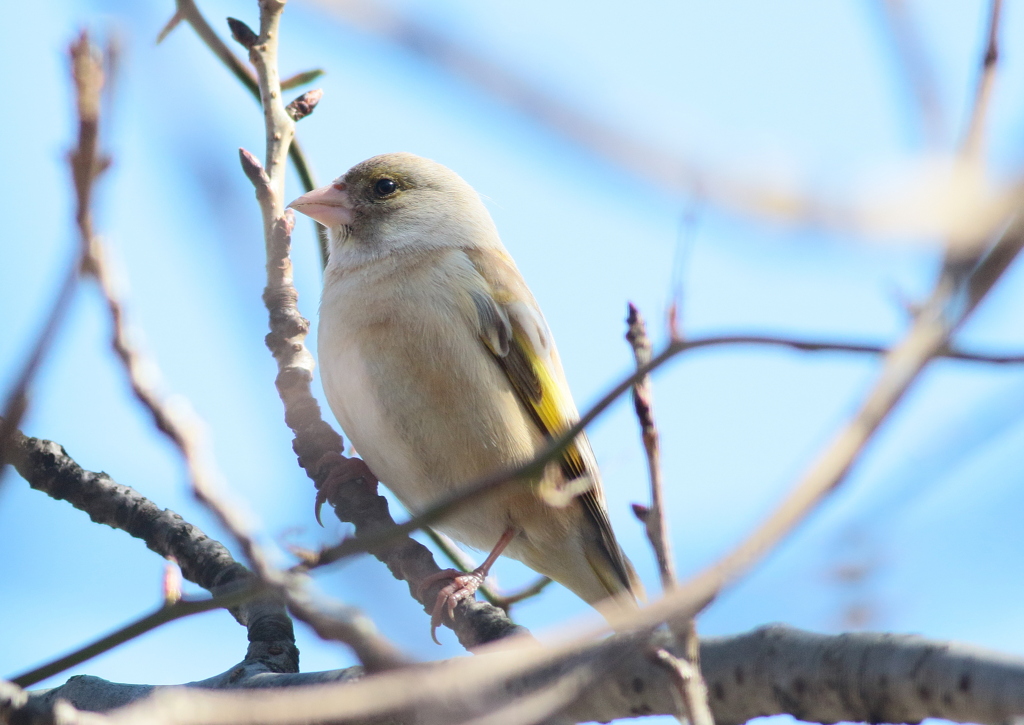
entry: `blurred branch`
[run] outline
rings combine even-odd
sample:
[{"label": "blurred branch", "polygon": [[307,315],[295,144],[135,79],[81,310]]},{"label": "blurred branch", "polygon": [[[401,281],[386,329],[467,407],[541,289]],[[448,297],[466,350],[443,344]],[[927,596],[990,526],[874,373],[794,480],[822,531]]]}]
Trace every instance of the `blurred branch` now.
[{"label": "blurred branch", "polygon": [[377,37],[477,88],[501,104],[557,134],[622,171],[649,184],[654,179],[660,192],[676,197],[692,197],[698,190],[702,200],[733,213],[775,223],[812,226],[845,232],[892,238],[936,238],[975,239],[993,233],[1015,202],[1022,180],[1017,178],[1005,189],[993,190],[951,163],[939,174],[934,164],[912,170],[911,181],[879,195],[876,176],[839,196],[825,197],[810,182],[799,188],[775,178],[750,179],[738,174],[729,174],[615,128],[570,106],[564,99],[469,48],[431,26],[417,21],[394,5],[375,0],[307,0],[355,30]]},{"label": "blurred branch", "polygon": [[941,147],[945,125],[934,72],[928,59],[926,50],[910,16],[905,0],[878,0],[879,5],[897,57],[897,66],[903,71],[901,75],[915,100],[921,128],[927,145],[933,149]]},{"label": "blurred branch", "polygon": [[[961,644],[907,635],[862,633],[827,636],[773,624],[738,636],[705,639],[700,655],[712,694],[712,710],[718,725],[733,725],[767,715],[790,714],[806,722],[870,722],[917,723],[927,718],[996,725],[1014,721],[1024,713],[1024,659]],[[452,703],[452,712],[464,711],[467,700],[496,706],[517,697],[511,686],[524,667],[506,652],[421,666],[359,679],[357,669],[302,674],[234,673],[172,689],[119,684],[92,677],[77,677],[52,690],[28,694],[0,682],[0,716],[27,725],[53,725],[53,706],[60,700],[79,710],[107,711],[134,702],[130,709],[102,716],[66,710],[65,723],[194,723],[200,718],[207,724],[253,722],[281,724],[320,721],[408,723],[410,709],[439,702]],[[577,658],[549,668],[520,694],[538,690],[587,664],[597,677],[550,720],[558,723],[601,721],[671,713],[674,706],[665,671],[643,653],[667,643],[662,633],[651,638],[625,647],[620,636],[604,643],[588,662]],[[480,682],[498,677],[506,683],[504,699],[481,693]],[[239,692],[208,692],[209,688]]]},{"label": "blurred branch", "polygon": [[68,158],[75,191],[76,207],[75,218],[79,240],[74,260],[64,277],[52,306],[20,371],[6,397],[0,417],[0,484],[2,484],[7,462],[3,453],[20,423],[28,404],[28,392],[42,362],[45,357],[70,306],[81,278],[82,268],[92,236],[92,202],[95,180],[108,167],[109,161],[101,157],[99,149],[99,118],[104,80],[101,56],[91,43],[84,30],[69,49],[76,102],[78,139]]},{"label": "blurred branch", "polygon": [[[26,688],[87,661],[172,621],[215,609],[226,608],[242,603],[256,594],[259,590],[244,590],[204,600],[179,600],[172,604],[163,604],[153,612],[123,626],[111,633],[52,661],[10,678],[11,683]],[[294,654],[295,669],[275,671],[297,671],[297,651],[292,641],[291,648]]]},{"label": "blurred branch", "polygon": [[[214,54],[256,99],[260,103],[260,89],[255,75],[249,67],[231,51],[208,23],[193,0],[175,0],[177,9],[168,26],[171,30],[177,23],[176,18],[187,22],[195,31],[200,38]],[[304,191],[310,191],[318,186],[312,169],[297,139],[293,139],[288,148],[288,154],[298,175]],[[318,69],[294,75],[281,83],[282,89],[292,88],[316,79],[323,71]],[[326,267],[329,250],[329,238],[326,230],[317,223],[316,227],[322,268]],[[170,30],[166,29],[161,34],[160,41]]]},{"label": "blurred branch", "polygon": [[999,56],[998,37],[1001,13],[1002,0],[991,0],[986,44],[982,59],[977,85],[968,117],[967,127],[961,145],[961,153],[964,158],[980,162],[983,156],[984,146],[984,131],[991,99]]}]

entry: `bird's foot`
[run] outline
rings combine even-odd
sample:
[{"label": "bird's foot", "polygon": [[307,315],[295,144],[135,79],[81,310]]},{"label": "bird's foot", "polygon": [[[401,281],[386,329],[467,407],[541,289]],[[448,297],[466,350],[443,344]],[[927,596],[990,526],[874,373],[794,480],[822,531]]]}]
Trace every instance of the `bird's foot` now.
[{"label": "bird's foot", "polygon": [[341,462],[333,464],[331,472],[323,483],[318,489],[315,502],[315,516],[317,523],[323,526],[321,519],[321,509],[324,503],[332,499],[343,485],[361,477],[373,485],[377,484],[378,480],[364,461],[358,458],[347,458],[340,456]]},{"label": "bird's foot", "polygon": [[471,572],[467,573],[452,569],[443,570],[427,577],[419,586],[420,594],[424,593],[431,585],[439,581],[450,580],[448,584],[441,588],[437,595],[431,617],[431,636],[435,643],[441,645],[436,636],[436,631],[443,621],[443,615],[447,609],[448,619],[453,619],[456,605],[464,599],[471,598],[483,583],[487,573],[485,568],[481,567]]}]

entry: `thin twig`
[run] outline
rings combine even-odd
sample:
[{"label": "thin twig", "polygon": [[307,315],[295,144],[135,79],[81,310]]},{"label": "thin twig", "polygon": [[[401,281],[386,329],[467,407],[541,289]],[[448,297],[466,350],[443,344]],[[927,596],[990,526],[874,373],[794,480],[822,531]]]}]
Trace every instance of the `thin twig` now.
[{"label": "thin twig", "polygon": [[99,240],[93,236],[89,243],[89,249],[84,265],[85,271],[95,279],[103,294],[112,322],[112,346],[124,368],[133,393],[151,415],[154,424],[178,449],[186,466],[193,494],[210,510],[233,536],[258,575],[269,570],[270,566],[264,554],[255,541],[240,507],[226,498],[223,493],[222,477],[210,457],[208,444],[202,432],[202,423],[182,405],[172,405],[169,397],[160,392],[151,372],[155,370],[155,365],[131,340],[126,328],[124,307],[114,283],[105,258],[106,253]]},{"label": "thin twig", "polygon": [[179,600],[175,603],[162,605],[152,613],[143,616],[57,659],[8,679],[15,684],[24,688],[29,687],[57,674],[89,660],[170,622],[216,609],[236,606],[264,592],[254,581],[249,587],[207,599],[197,600]]},{"label": "thin twig", "polygon": [[981,162],[984,150],[985,126],[989,110],[999,56],[998,37],[1001,16],[1002,0],[991,0],[986,44],[982,59],[981,66],[964,136],[961,143],[960,152],[964,159]]},{"label": "thin twig", "polygon": [[[231,50],[220,38],[206,20],[193,0],[176,0],[177,9],[174,17],[185,20],[214,54],[256,99],[260,103],[260,89],[255,74]],[[288,153],[304,191],[310,191],[318,186],[314,173],[297,139],[293,139],[288,148]],[[329,239],[327,230],[320,225],[315,224],[322,268],[326,267],[329,250]],[[305,73],[305,78],[291,77],[282,82],[282,86],[292,87],[297,84],[315,79],[316,70]]]},{"label": "thin twig", "polygon": [[[665,508],[660,458],[659,435],[653,414],[653,399],[650,376],[645,375],[634,383],[632,393],[635,412],[639,423],[648,466],[651,497],[651,506],[634,509],[644,525],[648,539],[655,553],[663,591],[669,591],[676,586],[675,568]],[[626,337],[631,346],[637,367],[641,368],[652,360],[652,347],[644,321],[636,306],[629,302],[627,321],[628,329]]]}]

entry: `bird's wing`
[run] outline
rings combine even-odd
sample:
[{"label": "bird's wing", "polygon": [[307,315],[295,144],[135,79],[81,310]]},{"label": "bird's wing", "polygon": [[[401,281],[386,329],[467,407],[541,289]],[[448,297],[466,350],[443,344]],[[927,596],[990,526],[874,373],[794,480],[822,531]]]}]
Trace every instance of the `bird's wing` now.
[{"label": "bird's wing", "polygon": [[[481,339],[508,378],[524,407],[546,438],[555,438],[579,420],[549,329],[532,296],[510,258],[490,250],[486,255],[469,255],[489,287],[472,292],[478,315]],[[584,483],[585,489],[576,498],[581,502],[595,547],[586,547],[589,563],[611,595],[624,591],[638,592],[636,575],[617,543],[609,520],[595,457],[586,436],[582,433],[561,453],[560,464],[566,485],[572,490],[572,482]],[[604,561],[593,561],[590,556],[600,556]]]}]

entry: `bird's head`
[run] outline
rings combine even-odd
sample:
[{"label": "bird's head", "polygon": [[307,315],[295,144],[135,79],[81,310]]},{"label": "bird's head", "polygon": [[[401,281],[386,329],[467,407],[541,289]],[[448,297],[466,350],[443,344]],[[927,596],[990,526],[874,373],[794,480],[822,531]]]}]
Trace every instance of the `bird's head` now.
[{"label": "bird's head", "polygon": [[338,255],[357,263],[401,252],[457,247],[501,246],[493,222],[475,190],[458,175],[439,163],[408,153],[392,153],[373,157],[356,165],[329,185],[311,191],[294,200],[289,207],[309,216],[332,231],[331,257]]}]

